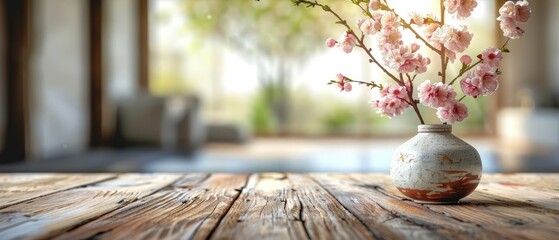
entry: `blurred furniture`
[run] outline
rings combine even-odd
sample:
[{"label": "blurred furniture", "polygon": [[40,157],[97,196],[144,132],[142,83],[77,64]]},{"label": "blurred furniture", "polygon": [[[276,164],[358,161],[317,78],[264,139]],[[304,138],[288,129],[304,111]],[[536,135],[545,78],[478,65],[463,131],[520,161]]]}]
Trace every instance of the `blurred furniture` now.
[{"label": "blurred furniture", "polygon": [[118,103],[117,112],[117,138],[119,143],[128,146],[134,145],[141,146],[149,146],[162,147],[166,149],[184,151],[193,151],[200,147],[205,141],[205,130],[201,118],[201,108],[199,99],[193,96],[183,97],[160,97],[145,94],[147,95],[139,95],[122,100]]},{"label": "blurred furniture", "polygon": [[232,124],[214,123],[206,125],[206,138],[207,142],[216,142],[239,143],[244,143],[248,141],[250,137],[250,133],[246,129],[239,126],[240,125]]},{"label": "blurred furniture", "polygon": [[521,142],[555,148],[559,148],[559,109],[551,108],[505,108],[500,110],[497,116],[498,135],[502,140]]},{"label": "blurred furniture", "polygon": [[138,239],[143,238],[164,239],[401,239],[555,239],[559,233],[559,174],[485,174],[476,191],[456,205],[425,205],[412,202],[401,195],[386,174],[216,174],[196,173],[187,175],[170,174],[2,174],[0,189],[0,235],[2,239]]}]

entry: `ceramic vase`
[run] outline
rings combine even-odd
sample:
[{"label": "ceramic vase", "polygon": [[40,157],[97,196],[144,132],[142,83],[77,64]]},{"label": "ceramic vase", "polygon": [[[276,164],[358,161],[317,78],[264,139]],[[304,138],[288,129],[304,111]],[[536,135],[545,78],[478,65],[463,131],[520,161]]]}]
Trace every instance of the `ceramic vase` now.
[{"label": "ceramic vase", "polygon": [[481,177],[482,167],[480,156],[475,148],[452,134],[452,126],[444,124],[436,125],[418,125],[418,134],[397,148],[392,158],[390,174],[394,184],[401,193],[419,203],[438,204],[447,204],[456,203],[461,199],[473,192],[478,185]]}]

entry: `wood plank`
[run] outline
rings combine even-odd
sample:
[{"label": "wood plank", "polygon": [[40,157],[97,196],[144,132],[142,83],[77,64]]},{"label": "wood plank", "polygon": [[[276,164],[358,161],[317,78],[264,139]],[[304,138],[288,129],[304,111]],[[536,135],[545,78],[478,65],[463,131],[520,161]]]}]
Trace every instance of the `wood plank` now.
[{"label": "wood plank", "polygon": [[375,235],[385,239],[446,239],[443,235],[404,219],[392,213],[378,204],[373,199],[369,197],[369,189],[364,189],[360,187],[354,187],[355,182],[350,179],[340,177],[336,175],[334,179],[328,180],[331,175],[319,174],[311,174],[311,176],[321,183],[336,199],[365,224]]},{"label": "wood plank", "polygon": [[374,237],[353,215],[346,210],[329,194],[311,179],[307,175],[288,174],[261,174],[251,176],[247,185],[211,237],[215,239],[261,239],[266,238],[289,239],[373,239]]},{"label": "wood plank", "polygon": [[180,175],[168,174],[125,174],[119,176],[115,179],[83,187],[55,193],[11,206],[0,210],[0,236],[5,239],[24,238],[28,239],[41,238],[51,238],[68,230],[144,197],[166,186],[179,179]]},{"label": "wood plank", "polygon": [[0,174],[0,208],[2,208],[28,200],[42,196],[65,190],[101,181],[115,177],[115,174],[30,174]]},{"label": "wood plank", "polygon": [[[504,199],[498,195],[488,194],[480,190],[488,188],[487,183],[482,182],[476,191],[456,205],[422,205],[430,210],[460,221],[474,224],[484,229],[498,234],[508,239],[551,239],[556,237],[559,232],[559,211],[545,209],[516,200],[508,199]],[[366,185],[372,186],[377,185],[381,186],[384,193],[394,197],[405,199],[393,185],[388,183],[391,179],[386,175],[362,174],[352,174],[351,176]]]},{"label": "wood plank", "polygon": [[[386,193],[381,190],[385,185],[392,186],[385,180],[390,180],[388,176],[384,174],[370,175],[366,178],[367,182],[356,180],[353,175],[338,174],[334,175],[316,174],[311,175],[326,189],[338,199],[347,209],[353,213],[371,229],[375,229],[380,225],[384,226],[389,230],[397,234],[402,238],[423,239],[446,238],[450,236],[457,239],[502,239],[504,236],[490,229],[483,228],[477,224],[460,220],[434,211],[422,205],[409,201],[403,201]],[[378,207],[391,214],[390,216],[399,221],[378,222],[383,218],[377,219],[370,217],[379,214]],[[417,225],[408,228],[398,219]],[[347,196],[363,196],[360,198],[356,198],[351,201],[347,201]],[[382,231],[377,233],[382,236]],[[418,226],[424,229],[417,229]],[[392,222],[397,222],[393,226]]]},{"label": "wood plank", "polygon": [[524,173],[520,174],[484,174],[482,177],[482,183],[500,183],[506,185],[520,185],[532,187],[537,188],[559,190],[559,174],[548,174],[550,173],[543,174],[531,173],[529,174]]},{"label": "wood plank", "polygon": [[162,239],[168,238],[177,239],[189,239],[193,238],[206,239],[211,232],[217,225],[222,217],[230,207],[238,196],[241,188],[245,186],[248,176],[236,174],[214,174],[207,178],[203,177],[183,179],[172,186],[166,189],[104,216],[56,238],[57,239],[81,239],[85,238],[106,239],[139,239],[143,238]]},{"label": "wood plank", "polygon": [[509,199],[513,201],[523,201],[531,204],[550,209],[559,210],[559,191],[537,188],[532,187],[525,185],[517,185],[497,183],[483,183],[478,187],[478,191],[482,191],[487,194],[491,194],[502,199]]}]

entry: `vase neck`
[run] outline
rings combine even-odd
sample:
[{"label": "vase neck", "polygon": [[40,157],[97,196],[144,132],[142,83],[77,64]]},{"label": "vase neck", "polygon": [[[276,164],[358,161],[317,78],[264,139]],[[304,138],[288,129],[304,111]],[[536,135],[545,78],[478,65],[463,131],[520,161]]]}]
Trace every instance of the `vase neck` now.
[{"label": "vase neck", "polygon": [[450,133],[452,130],[452,126],[448,124],[428,124],[426,125],[418,125],[418,133]]}]

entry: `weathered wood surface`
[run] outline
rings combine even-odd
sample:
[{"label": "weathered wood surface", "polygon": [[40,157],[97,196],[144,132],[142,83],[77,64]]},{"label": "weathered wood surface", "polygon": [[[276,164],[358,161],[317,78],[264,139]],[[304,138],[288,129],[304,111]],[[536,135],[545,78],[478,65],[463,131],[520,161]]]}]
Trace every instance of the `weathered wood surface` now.
[{"label": "weathered wood surface", "polygon": [[0,208],[45,195],[64,190],[92,183],[108,179],[115,176],[111,174],[30,174],[0,174]]},{"label": "weathered wood surface", "polygon": [[484,175],[476,191],[456,205],[428,205],[415,203],[400,194],[386,174],[292,174],[274,173],[252,174],[202,174],[6,174],[0,175],[0,225],[0,239],[264,239],[557,239],[559,235],[559,174],[501,174]]},{"label": "weathered wood surface", "polygon": [[110,180],[83,187],[55,193],[13,205],[0,210],[0,236],[5,239],[26,238],[50,238],[60,234],[66,230],[70,229],[137,200],[162,188],[177,180],[180,176],[163,174],[151,175],[127,174]]}]

